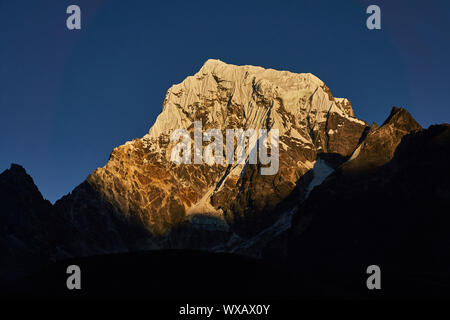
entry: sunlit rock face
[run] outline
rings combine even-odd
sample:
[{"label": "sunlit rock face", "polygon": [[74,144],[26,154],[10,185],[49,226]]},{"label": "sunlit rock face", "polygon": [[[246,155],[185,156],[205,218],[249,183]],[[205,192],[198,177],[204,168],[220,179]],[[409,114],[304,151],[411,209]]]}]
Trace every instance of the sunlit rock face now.
[{"label": "sunlit rock face", "polygon": [[422,128],[406,110],[402,108],[393,107],[391,113],[381,127],[374,123],[371,127],[367,135],[364,140],[357,148],[343,168],[348,171],[375,168],[387,163],[393,158],[394,153],[402,138],[409,133],[421,130]]},{"label": "sunlit rock face", "polygon": [[[89,224],[98,214],[107,217],[107,221],[125,221],[141,227],[158,240],[144,242],[147,247],[211,247],[226,241],[235,233],[245,238],[254,235],[275,222],[281,213],[272,209],[290,194],[299,179],[314,167],[318,154],[335,155],[345,158],[353,153],[368,126],[365,122],[355,118],[351,104],[347,99],[334,97],[324,83],[312,74],[300,74],[252,66],[235,66],[216,60],[208,60],[195,75],[187,77],[182,83],[172,86],[167,92],[161,113],[148,134],[114,149],[107,164],[93,172],[84,184],[57,203],[58,207],[76,223],[89,229]],[[227,129],[267,129],[270,133],[277,129],[279,133],[279,169],[274,175],[261,175],[260,164],[249,164],[248,156],[243,164],[176,164],[171,161],[171,151],[179,141],[171,141],[171,134],[178,129],[187,129],[193,137],[194,121],[201,121],[203,132],[212,128],[220,130],[225,138]],[[111,222],[105,233],[114,233],[116,222]],[[203,141],[203,148],[209,143]]]}]

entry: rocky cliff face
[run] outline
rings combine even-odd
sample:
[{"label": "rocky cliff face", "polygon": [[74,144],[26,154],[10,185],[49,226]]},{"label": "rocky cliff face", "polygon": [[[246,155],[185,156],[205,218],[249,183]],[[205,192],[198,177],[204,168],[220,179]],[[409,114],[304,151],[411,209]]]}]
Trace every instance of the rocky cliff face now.
[{"label": "rocky cliff face", "polygon": [[354,152],[349,160],[343,167],[346,171],[355,170],[365,170],[379,167],[389,162],[393,158],[394,153],[402,138],[407,134],[421,130],[422,128],[405,109],[394,107],[386,120],[380,128],[374,123],[371,127],[366,137]]},{"label": "rocky cliff face", "polygon": [[[352,154],[368,126],[365,122],[355,118],[351,104],[347,99],[334,98],[324,83],[312,74],[300,74],[257,67],[229,65],[218,60],[208,60],[198,72],[168,90],[161,113],[147,135],[114,149],[106,166],[98,169],[88,177],[87,181],[55,205],[69,215],[70,219],[86,228],[90,228],[91,220],[96,218],[92,209],[104,216],[133,223],[142,227],[155,237],[167,237],[171,239],[160,246],[212,246],[221,243],[235,233],[244,237],[252,236],[272,224],[280,216],[273,208],[289,195],[300,178],[313,167],[318,154],[336,154],[346,158]],[[275,175],[260,175],[260,164],[249,164],[248,154],[243,164],[174,164],[170,158],[172,149],[177,142],[170,139],[172,133],[178,129],[187,129],[192,135],[195,121],[201,121],[203,131],[213,128],[225,134],[226,129],[266,129],[270,132],[277,128],[280,137],[279,170]]]}]

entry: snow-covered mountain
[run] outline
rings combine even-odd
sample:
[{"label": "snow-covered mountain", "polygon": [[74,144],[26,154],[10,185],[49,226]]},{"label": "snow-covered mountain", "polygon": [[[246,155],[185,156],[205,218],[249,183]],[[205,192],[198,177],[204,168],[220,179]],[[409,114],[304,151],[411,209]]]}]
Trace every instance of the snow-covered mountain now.
[{"label": "snow-covered mountain", "polygon": [[[81,228],[89,229],[98,213],[93,217],[92,208],[104,215],[132,221],[157,237],[172,240],[159,245],[181,247],[206,247],[215,246],[229,239],[234,234],[247,238],[253,236],[274,223],[281,213],[273,210],[275,206],[289,195],[300,178],[313,168],[320,154],[337,156],[343,158],[350,156],[355,149],[368,126],[365,122],[354,117],[352,106],[347,99],[334,97],[324,83],[312,74],[302,74],[250,66],[235,66],[216,60],[208,60],[195,75],[187,77],[182,83],[172,86],[167,92],[161,113],[147,134],[114,149],[107,164],[90,175],[84,184],[55,204]],[[171,152],[177,142],[171,141],[171,134],[178,129],[187,129],[192,135],[195,121],[201,121],[203,131],[214,128],[220,130],[224,136],[227,129],[266,129],[270,132],[277,128],[279,135],[279,171],[274,175],[261,175],[258,169],[261,164],[249,164],[248,156],[243,164],[176,164],[171,161]],[[94,201],[86,207],[86,195]],[[113,209],[104,207],[100,203],[109,203]]]}]

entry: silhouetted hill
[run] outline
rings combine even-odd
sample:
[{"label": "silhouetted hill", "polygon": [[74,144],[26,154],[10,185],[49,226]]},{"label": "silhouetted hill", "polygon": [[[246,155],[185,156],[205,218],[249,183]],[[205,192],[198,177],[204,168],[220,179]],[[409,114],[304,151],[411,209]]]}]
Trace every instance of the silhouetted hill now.
[{"label": "silhouetted hill", "polygon": [[9,169],[0,174],[0,202],[1,206],[0,213],[0,283],[10,278],[22,276],[36,269],[36,267],[48,261],[52,248],[49,225],[50,213],[52,206],[50,202],[44,199],[32,179],[20,165],[12,164]]}]

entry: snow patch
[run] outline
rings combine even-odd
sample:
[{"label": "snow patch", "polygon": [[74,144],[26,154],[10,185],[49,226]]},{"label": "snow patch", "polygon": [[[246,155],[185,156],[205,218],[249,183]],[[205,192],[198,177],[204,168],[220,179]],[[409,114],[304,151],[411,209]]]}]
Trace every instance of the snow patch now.
[{"label": "snow patch", "polygon": [[360,153],[362,147],[362,143],[353,153],[349,160],[347,161],[350,161],[358,157]]},{"label": "snow patch", "polygon": [[306,191],[305,199],[309,197],[310,192],[317,186],[321,184],[321,183],[335,170],[327,165],[325,160],[318,158],[314,165],[313,169],[313,179],[310,183]]},{"label": "snow patch", "polygon": [[265,229],[250,239],[245,239],[233,233],[226,245],[216,247],[211,250],[214,252],[225,252],[250,255],[256,258],[261,258],[262,249],[266,244],[277,236],[291,228],[293,215],[294,215],[298,207],[294,207],[291,209],[284,212],[281,215],[273,225]]}]

